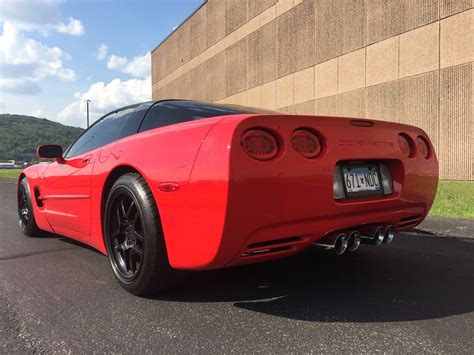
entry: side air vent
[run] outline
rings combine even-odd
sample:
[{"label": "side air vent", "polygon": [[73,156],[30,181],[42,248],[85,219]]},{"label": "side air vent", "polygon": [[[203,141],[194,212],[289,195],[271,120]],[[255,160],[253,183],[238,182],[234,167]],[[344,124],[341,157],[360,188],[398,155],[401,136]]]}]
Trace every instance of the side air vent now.
[{"label": "side air vent", "polygon": [[286,238],[274,240],[263,242],[251,244],[248,247],[249,249],[267,247],[277,245],[285,244],[300,241],[304,238],[300,237],[288,237],[290,238]]},{"label": "side air vent", "polygon": [[398,228],[404,228],[411,227],[416,225],[420,222],[421,218],[421,215],[413,215],[415,216],[411,216],[399,219]]},{"label": "side air vent", "polygon": [[298,236],[294,236],[296,237],[291,237],[250,244],[247,246],[247,250],[240,256],[247,257],[267,254],[285,251],[291,251],[297,246],[305,242],[308,239]]},{"label": "side air vent", "polygon": [[38,187],[34,187],[34,192],[35,200],[37,204],[38,207],[43,207],[43,204],[40,192]]},{"label": "side air vent", "polygon": [[252,256],[261,255],[278,252],[292,250],[292,247],[290,246],[286,247],[282,247],[265,249],[250,251],[247,252],[242,254],[242,257],[247,257]]}]

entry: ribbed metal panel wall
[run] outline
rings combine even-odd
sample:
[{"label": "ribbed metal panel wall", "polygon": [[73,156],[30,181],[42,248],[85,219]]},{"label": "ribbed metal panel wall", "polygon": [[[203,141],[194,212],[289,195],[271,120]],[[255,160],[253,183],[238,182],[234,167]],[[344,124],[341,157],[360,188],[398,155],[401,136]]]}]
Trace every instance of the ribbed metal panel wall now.
[{"label": "ribbed metal panel wall", "polygon": [[152,52],[153,99],[183,98],[263,107],[293,114],[308,114],[362,117],[400,122],[419,126],[429,134],[439,157],[441,179],[474,180],[473,64],[474,58],[474,0],[208,0],[181,26]]},{"label": "ribbed metal panel wall", "polygon": [[474,180],[474,131],[473,108],[473,63],[468,64],[442,69],[440,75],[441,86],[440,99],[440,149],[438,149],[439,160],[443,162],[440,167],[441,175],[458,180]]}]

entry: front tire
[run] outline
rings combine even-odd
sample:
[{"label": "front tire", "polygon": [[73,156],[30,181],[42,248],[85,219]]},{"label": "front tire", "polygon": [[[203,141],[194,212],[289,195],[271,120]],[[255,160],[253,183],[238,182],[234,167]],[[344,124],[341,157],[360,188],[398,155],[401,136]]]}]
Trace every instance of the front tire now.
[{"label": "front tire", "polygon": [[17,200],[19,223],[20,227],[24,235],[31,237],[35,237],[40,236],[42,231],[37,226],[34,214],[32,197],[28,182],[26,177],[23,177],[20,182],[18,186],[17,195]]},{"label": "front tire", "polygon": [[178,272],[172,269],[168,261],[167,251],[156,204],[151,191],[143,177],[136,173],[129,173],[119,177],[110,190],[106,204],[104,224],[105,242],[110,263],[115,276],[122,287],[133,294],[140,296],[149,296],[174,286],[178,279]]}]

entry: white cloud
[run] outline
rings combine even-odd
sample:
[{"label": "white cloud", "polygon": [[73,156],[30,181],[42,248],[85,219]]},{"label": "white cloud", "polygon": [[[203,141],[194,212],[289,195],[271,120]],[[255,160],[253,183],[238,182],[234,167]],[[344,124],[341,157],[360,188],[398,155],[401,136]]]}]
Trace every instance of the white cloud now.
[{"label": "white cloud", "polygon": [[111,55],[107,63],[107,67],[112,70],[117,70],[123,73],[128,74],[132,77],[137,78],[145,78],[151,75],[151,56],[150,52],[149,52],[142,56],[137,56],[131,59],[115,55]]},{"label": "white cloud", "polygon": [[78,36],[84,34],[84,29],[82,24],[79,20],[69,17],[67,23],[59,11],[59,6],[63,0],[32,0],[28,1],[8,0],[2,0],[0,3],[0,22],[9,22],[13,24],[20,30],[32,31],[36,31],[46,35],[51,31],[54,31],[71,35]]},{"label": "white cloud", "polygon": [[136,56],[127,64],[123,70],[125,73],[129,74],[134,77],[146,77],[151,75],[151,55],[149,51],[148,53],[143,56]]},{"label": "white cloud", "polygon": [[126,66],[128,61],[127,58],[115,55],[111,55],[108,61],[107,66],[109,69],[116,70],[121,69]]},{"label": "white cloud", "polygon": [[91,100],[90,109],[91,123],[104,114],[117,108],[142,101],[146,101],[151,99],[151,79],[148,77],[144,79],[133,79],[122,81],[119,79],[114,79],[108,83],[100,82],[94,83],[85,93],[74,93],[75,101],[65,107],[57,116],[58,121],[64,124],[85,127],[86,108],[85,101],[87,99]]},{"label": "white cloud", "polygon": [[69,55],[57,47],[49,47],[40,42],[30,38],[27,38],[12,24],[6,21],[3,26],[3,32],[0,36],[0,70],[2,74],[0,78],[0,90],[10,92],[33,94],[40,91],[38,84],[39,81],[47,77],[57,77],[63,80],[75,80],[75,75],[74,70],[64,67],[63,59],[69,59]]},{"label": "white cloud", "polygon": [[31,38],[27,38],[11,23],[5,22],[3,26],[3,32],[0,36],[0,70],[2,74],[0,80],[0,90],[8,92],[13,92],[29,94],[33,94],[39,92],[38,82],[47,77],[57,77],[63,80],[75,80],[75,75],[74,70],[64,67],[63,59],[69,59],[69,55],[57,47],[49,47],[42,43]]},{"label": "white cloud", "polygon": [[101,44],[96,54],[96,58],[99,60],[103,60],[105,59],[107,55],[108,47],[106,44],[102,43]]},{"label": "white cloud", "polygon": [[17,79],[7,78],[0,78],[0,92],[4,92],[9,93],[27,95],[35,95],[41,93],[41,89],[37,82],[28,78],[21,78]]},{"label": "white cloud", "polygon": [[40,109],[35,109],[37,110],[33,110],[30,115],[36,117],[43,118],[44,116],[44,112]]},{"label": "white cloud", "polygon": [[71,17],[69,17],[69,21],[67,25],[63,23],[60,23],[56,28],[58,32],[67,34],[75,36],[79,36],[83,34],[84,34],[84,29],[81,22],[78,20]]}]

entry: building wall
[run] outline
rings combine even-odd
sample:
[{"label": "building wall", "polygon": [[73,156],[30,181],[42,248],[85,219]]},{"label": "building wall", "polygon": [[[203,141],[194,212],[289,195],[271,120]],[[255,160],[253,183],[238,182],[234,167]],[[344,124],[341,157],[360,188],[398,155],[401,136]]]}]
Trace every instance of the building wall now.
[{"label": "building wall", "polygon": [[412,124],[423,128],[431,137],[439,159],[441,177],[445,179],[474,180],[474,88],[474,0],[209,0],[152,52],[152,90],[154,99],[183,98],[224,103],[233,103],[279,110],[288,113],[364,117]]}]

